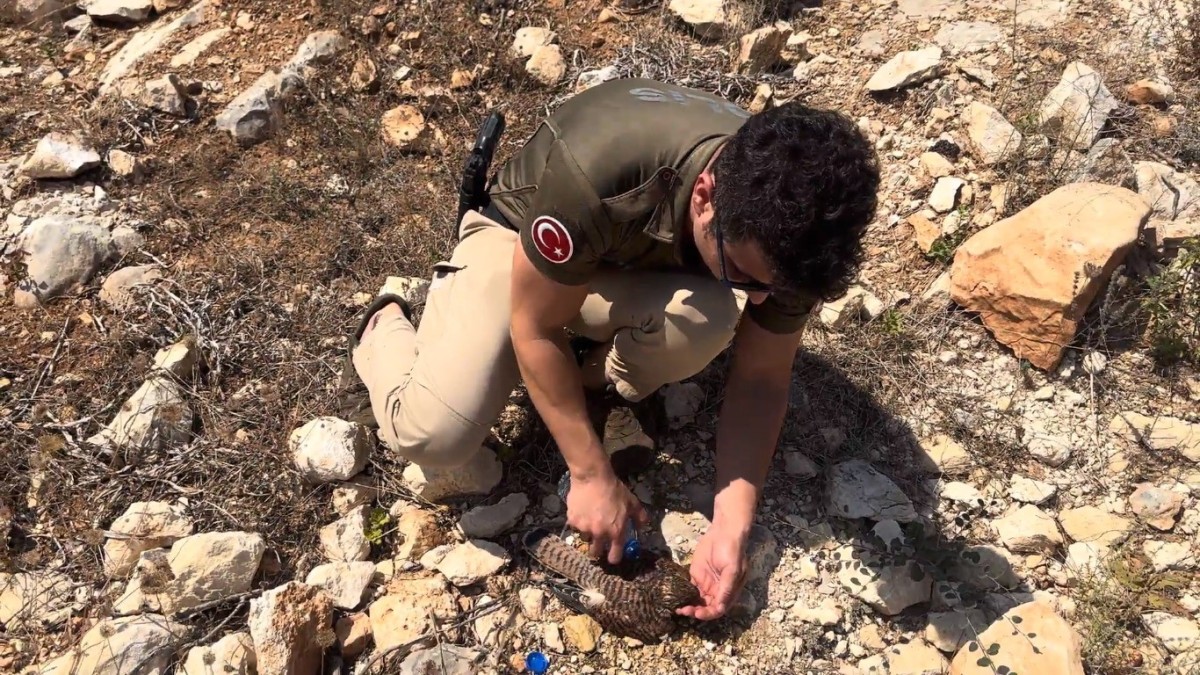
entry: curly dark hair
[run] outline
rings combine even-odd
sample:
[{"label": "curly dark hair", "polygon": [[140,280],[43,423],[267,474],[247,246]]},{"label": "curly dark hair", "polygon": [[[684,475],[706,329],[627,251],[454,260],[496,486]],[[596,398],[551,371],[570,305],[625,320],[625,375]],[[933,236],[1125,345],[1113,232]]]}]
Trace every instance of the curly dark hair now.
[{"label": "curly dark hair", "polygon": [[880,180],[878,159],[871,143],[853,121],[844,113],[810,107],[797,102],[792,102],[751,116],[726,144],[714,163],[713,227],[719,228],[726,241],[756,241],[767,257],[777,288],[830,301],[842,296],[850,286],[862,262],[862,237],[876,213]]}]

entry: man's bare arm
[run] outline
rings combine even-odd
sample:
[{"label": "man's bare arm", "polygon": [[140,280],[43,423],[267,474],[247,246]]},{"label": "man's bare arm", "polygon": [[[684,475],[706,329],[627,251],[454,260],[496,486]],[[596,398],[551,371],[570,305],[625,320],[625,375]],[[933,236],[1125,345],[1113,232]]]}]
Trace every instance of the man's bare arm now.
[{"label": "man's bare arm", "polygon": [[531,398],[556,441],[574,479],[585,479],[610,469],[607,456],[588,419],[580,371],[570,353],[564,327],[577,314],[588,292],[588,287],[563,285],[547,278],[534,267],[521,245],[514,246],[512,280],[512,304],[511,335],[519,367]]},{"label": "man's bare arm", "polygon": [[718,424],[716,447],[716,494],[714,506],[714,524],[744,533],[750,529],[765,478],[769,469],[787,407],[793,361],[801,339],[801,330],[791,334],[774,334],[762,328],[747,316],[739,326],[732,353],[732,365],[726,383],[725,396]]}]

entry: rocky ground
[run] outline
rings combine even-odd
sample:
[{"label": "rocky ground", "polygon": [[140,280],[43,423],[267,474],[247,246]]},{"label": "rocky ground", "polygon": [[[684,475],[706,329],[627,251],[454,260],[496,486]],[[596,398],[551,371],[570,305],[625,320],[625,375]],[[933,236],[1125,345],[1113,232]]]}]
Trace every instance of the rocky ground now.
[{"label": "rocky ground", "polygon": [[[249,2],[245,0],[0,0],[0,439],[0,672],[65,673],[517,672],[534,649],[549,655],[549,673],[1182,673],[1200,670],[1200,582],[1196,577],[1200,468],[1200,172],[1200,4],[1183,0],[876,0],[870,3],[599,2]],[[656,645],[615,637],[566,607],[516,543],[529,527],[562,525],[564,509],[553,488],[563,465],[519,390],[489,444],[496,457],[468,475],[430,475],[387,456],[369,432],[336,416],[335,387],[355,313],[385,287],[420,298],[430,265],[449,254],[460,162],[487,110],[502,109],[509,124],[497,162],[517,148],[543,114],[587,85],[626,75],[656,77],[723,94],[756,111],[795,98],[849,112],[874,139],[886,175],[859,285],[822,311],[796,364],[790,413],[755,531],[750,582],[730,618],[688,624]],[[657,520],[645,543],[686,561],[706,521],[723,361],[665,392],[672,428],[659,442],[659,464],[634,483]],[[607,442],[638,431],[614,417]]]}]

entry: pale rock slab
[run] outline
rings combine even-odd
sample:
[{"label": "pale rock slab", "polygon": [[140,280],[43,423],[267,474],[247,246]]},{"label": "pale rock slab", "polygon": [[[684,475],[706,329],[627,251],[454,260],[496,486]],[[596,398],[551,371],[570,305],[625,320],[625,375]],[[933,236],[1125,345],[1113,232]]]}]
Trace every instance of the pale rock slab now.
[{"label": "pale rock slab", "polygon": [[101,164],[101,157],[92,145],[80,135],[74,133],[54,131],[42,137],[32,153],[18,169],[21,174],[34,179],[70,179]]},{"label": "pale rock slab", "polygon": [[1020,212],[974,234],[958,247],[950,272],[951,298],[962,307],[977,313],[996,338],[1037,367],[1048,370],[1058,366],[1066,345],[1073,341],[1083,313],[1133,244],[1151,210],[1134,192],[1123,188],[1095,183],[1074,183],[1058,188]]},{"label": "pale rock slab", "polygon": [[1037,507],[1027,504],[1011,512],[1005,516],[993,522],[993,526],[1004,546],[1015,553],[1050,553],[1063,544],[1063,539],[1053,518]]},{"label": "pale rock slab", "polygon": [[799,600],[792,608],[793,615],[802,622],[828,627],[838,625],[843,620],[843,611],[836,600],[826,596],[816,606],[812,606],[804,600]]},{"label": "pale rock slab", "polygon": [[785,22],[779,21],[772,25],[760,27],[741,37],[739,41],[739,51],[735,58],[735,69],[741,74],[760,74],[772,68],[781,61],[781,53],[794,30]]},{"label": "pale rock slab", "polygon": [[883,561],[873,552],[860,550],[856,553],[855,545],[846,545],[836,550],[834,558],[839,561],[838,581],[849,593],[884,615],[893,616],[916,604],[927,602],[932,598],[932,578],[921,569],[917,563],[911,561],[901,564],[893,564]]},{"label": "pale rock slab", "polygon": [[408,655],[400,664],[399,675],[424,675],[428,673],[437,673],[441,675],[472,675],[479,673],[484,664],[487,653],[480,650],[467,648],[451,644],[440,644],[433,647],[417,650]]},{"label": "pale rock slab", "polygon": [[89,443],[103,447],[145,452],[156,452],[190,440],[194,412],[184,395],[182,387],[173,380],[162,376],[151,376],[122,406],[112,422],[98,433],[88,439]]},{"label": "pale rock slab", "polygon": [[156,352],[153,362],[152,373],[168,373],[185,381],[191,378],[199,361],[199,350],[194,336],[190,335],[183,339]]},{"label": "pale rock slab", "polygon": [[1038,111],[1038,122],[1040,131],[1047,136],[1058,140],[1060,144],[1067,145],[1081,151],[1089,149],[1096,140],[1106,123],[1111,112],[1120,104],[1105,85],[1101,76],[1094,69],[1076,60],[1066,66],[1059,82],[1043,101]]},{"label": "pale rock slab", "polygon": [[607,66],[599,69],[581,72],[577,78],[574,91],[578,93],[603,83],[620,78],[620,72],[616,66]]},{"label": "pale rock slab", "polygon": [[355,562],[335,562],[319,565],[311,570],[305,580],[306,584],[323,589],[330,597],[335,607],[346,610],[356,609],[362,602],[365,593],[373,577],[375,570],[375,564],[366,560]]},{"label": "pale rock slab", "polygon": [[355,659],[365,651],[373,635],[369,617],[366,612],[359,612],[354,614],[342,617],[337,620],[334,630],[342,653],[347,659]]},{"label": "pale rock slab", "polygon": [[868,81],[866,86],[870,91],[877,92],[892,90],[920,83],[938,76],[941,70],[942,49],[935,45],[921,49],[902,52],[894,56],[876,71]]},{"label": "pale rock slab", "polygon": [[832,513],[846,519],[867,518],[872,520],[891,519],[901,522],[910,522],[918,518],[911,501],[896,484],[865,461],[854,459],[835,465],[830,472],[829,508]]},{"label": "pale rock slab", "polygon": [[466,542],[453,546],[437,564],[436,569],[440,572],[453,584],[459,587],[468,586],[479,582],[495,574],[510,562],[510,556],[504,548],[492,542],[478,539],[471,539]]},{"label": "pale rock slab", "polygon": [[1169,416],[1149,416],[1127,411],[1117,414],[1110,423],[1109,428],[1113,433],[1121,435],[1132,442],[1144,445],[1155,451],[1164,451],[1175,450],[1194,463],[1200,463],[1200,424]]},{"label": "pale rock slab", "polygon": [[921,444],[921,451],[919,459],[927,470],[940,473],[949,476],[964,476],[974,467],[974,461],[971,456],[961,444],[946,434],[939,434]]},{"label": "pale rock slab", "polygon": [[1158,638],[1171,653],[1177,654],[1189,651],[1200,645],[1200,628],[1195,621],[1187,618],[1174,616],[1164,612],[1152,612],[1142,615],[1142,620],[1147,629]]},{"label": "pale rock slab", "polygon": [[110,60],[98,77],[98,92],[100,99],[113,92],[115,85],[131,73],[139,62],[159,49],[179,30],[198,25],[207,19],[208,5],[207,0],[202,0],[180,15],[163,17],[147,27],[136,32]]},{"label": "pale rock slab", "polygon": [[965,644],[987,629],[990,624],[986,613],[978,609],[971,609],[962,611],[939,612],[930,614],[924,636],[927,641],[943,652],[954,654]]},{"label": "pale rock slab", "polygon": [[223,675],[253,675],[257,672],[254,645],[249,632],[243,631],[227,635],[211,645],[195,647],[189,650],[182,667],[182,675],[213,675],[219,673]]},{"label": "pale rock slab", "polygon": [[1183,508],[1184,497],[1180,493],[1146,483],[1140,483],[1129,498],[1131,509],[1137,517],[1159,531],[1170,531],[1174,526],[1176,517]]},{"label": "pale rock slab", "polygon": [[189,627],[157,614],[147,614],[137,616],[100,620],[84,634],[78,645],[33,671],[39,675],[155,675],[165,672],[171,662],[175,648],[188,639],[192,632]]},{"label": "pale rock slab", "polygon": [[1200,217],[1200,183],[1187,175],[1161,163],[1146,161],[1142,161],[1134,163],[1134,172],[1138,193],[1153,209],[1153,218],[1164,220],[1188,219]]},{"label": "pale rock slab", "polygon": [[1016,157],[1024,139],[1021,133],[997,110],[983,103],[976,101],[968,105],[963,114],[971,150],[986,167],[1006,162]]},{"label": "pale rock slab", "polygon": [[1132,531],[1134,523],[1131,519],[1104,511],[1094,506],[1085,506],[1079,508],[1064,510],[1059,515],[1059,521],[1067,535],[1072,541],[1094,543],[1103,548],[1108,549],[1124,541]]},{"label": "pale rock slab", "polygon": [[70,616],[76,584],[67,576],[57,572],[39,571],[13,574],[0,573],[0,623],[10,631],[21,629],[32,629],[41,626],[53,627],[62,623]]},{"label": "pale rock slab", "polygon": [[207,532],[179,539],[168,550],[158,549],[143,552],[124,594],[114,603],[114,611],[121,615],[150,612],[174,615],[205,604],[230,598],[249,590],[265,550],[265,542],[261,535],[243,532]]},{"label": "pale rock slab", "polygon": [[369,616],[376,647],[382,650],[414,640],[433,628],[433,619],[443,626],[453,621],[457,615],[457,606],[445,580],[439,577],[396,580],[389,583],[389,594],[374,601],[369,607]]},{"label": "pale rock slab", "polygon": [[153,549],[171,546],[177,541],[192,534],[194,526],[191,520],[181,513],[180,509],[164,502],[135,502],[124,513],[113,521],[105,534],[109,537],[104,546],[104,569],[109,578],[125,578],[133,571],[142,552]]},{"label": "pale rock slab", "polygon": [[133,308],[136,300],[136,288],[150,285],[163,278],[161,267],[153,264],[123,267],[108,276],[102,284],[99,297],[102,302],[118,310],[127,310]]},{"label": "pale rock slab", "polygon": [[554,43],[557,39],[557,33],[544,27],[527,26],[519,29],[515,32],[513,43],[510,48],[511,54],[518,58],[530,58],[542,47]]},{"label": "pale rock slab", "polygon": [[931,208],[938,213],[944,214],[954,210],[958,204],[959,195],[966,183],[963,179],[951,176],[947,176],[937,179],[928,201]]},{"label": "pale rock slab", "polygon": [[63,214],[49,214],[33,220],[17,238],[16,249],[24,254],[26,276],[18,282],[13,301],[18,307],[31,308],[55,298],[74,291],[87,282],[106,264],[118,254],[117,247],[109,230],[98,218],[91,216],[71,216]]},{"label": "pale rock slab", "polygon": [[370,553],[370,543],[366,537],[365,533],[369,510],[365,507],[360,507],[353,510],[345,516],[321,528],[319,534],[321,552],[328,560],[336,562],[366,561]]},{"label": "pale rock slab", "polygon": [[263,74],[248,88],[239,94],[216,118],[216,128],[229,133],[241,147],[246,147],[264,141],[277,133],[282,124],[284,99],[303,84],[305,80],[304,70],[314,65],[327,63],[349,43],[336,31],[328,30],[315,32],[306,37],[290,60],[277,70],[272,70]]},{"label": "pale rock slab", "polygon": [[994,675],[1001,665],[1016,673],[1053,673],[1065,675],[1084,675],[1081,637],[1055,610],[1051,605],[1043,601],[1033,601],[1013,607],[981,634],[961,648],[951,663],[949,672],[953,675]]},{"label": "pale rock slab", "polygon": [[1010,486],[1009,495],[1016,501],[1036,505],[1044,504],[1053,498],[1057,493],[1057,486],[1018,475],[1014,475]]},{"label": "pale rock slab", "polygon": [[560,45],[550,44],[538,48],[525,65],[526,72],[530,74],[534,79],[543,85],[549,87],[557,85],[566,75],[567,67]]},{"label": "pale rock slab", "polygon": [[107,21],[126,23],[135,23],[143,21],[149,18],[153,5],[152,0],[91,0],[81,4],[90,17]]},{"label": "pale rock slab", "polygon": [[703,389],[696,383],[690,382],[668,384],[663,388],[664,406],[671,428],[678,428],[691,421],[703,405],[705,397]]},{"label": "pale rock slab", "polygon": [[170,64],[171,68],[180,68],[191,65],[211,47],[232,32],[231,28],[223,27],[210,30],[198,36],[186,45],[171,59]]},{"label": "pale rock slab", "polygon": [[256,656],[256,665],[258,673],[286,673],[290,675],[317,675],[322,672],[323,652],[329,645],[323,642],[325,634],[333,638],[333,603],[328,594],[318,588],[293,581],[264,592],[261,597],[251,600],[248,621]]},{"label": "pale rock slab", "polygon": [[498,536],[516,525],[524,514],[530,503],[528,496],[523,493],[516,493],[505,496],[496,504],[476,507],[468,511],[460,518],[459,525],[464,535],[469,538],[490,538]]},{"label": "pale rock slab", "polygon": [[1005,35],[1001,28],[994,23],[983,21],[961,21],[944,24],[934,37],[934,42],[945,49],[955,52],[975,52],[991,46],[1005,39]]},{"label": "pale rock slab", "polygon": [[329,416],[323,416],[312,420],[290,433],[288,441],[289,451],[295,464],[306,480],[315,483],[342,481],[352,478],[364,469],[369,456],[371,440],[367,429],[361,425]]},{"label": "pale rock slab", "polygon": [[889,648],[887,652],[887,659],[889,675],[940,675],[946,672],[949,664],[945,658],[937,649],[918,639]]},{"label": "pale rock slab", "polygon": [[731,29],[741,22],[741,8],[736,0],[671,0],[667,10],[689,25],[700,39],[720,39]]},{"label": "pale rock slab", "polygon": [[397,552],[397,558],[403,560],[418,560],[428,552],[441,545],[445,539],[442,529],[433,513],[420,509],[413,509],[405,512],[398,519],[397,529],[401,538],[401,542]]}]

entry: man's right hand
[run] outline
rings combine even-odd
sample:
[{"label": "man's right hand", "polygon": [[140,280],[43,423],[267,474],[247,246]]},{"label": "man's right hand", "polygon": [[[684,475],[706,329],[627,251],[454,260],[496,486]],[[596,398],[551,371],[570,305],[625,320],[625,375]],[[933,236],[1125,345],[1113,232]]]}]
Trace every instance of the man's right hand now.
[{"label": "man's right hand", "polygon": [[572,476],[570,490],[567,495],[567,524],[579,532],[591,545],[590,554],[597,559],[606,556],[610,564],[620,563],[623,553],[628,522],[631,518],[637,527],[645,526],[649,521],[648,515],[640,501],[614,473],[607,471],[594,476],[580,477]]}]

